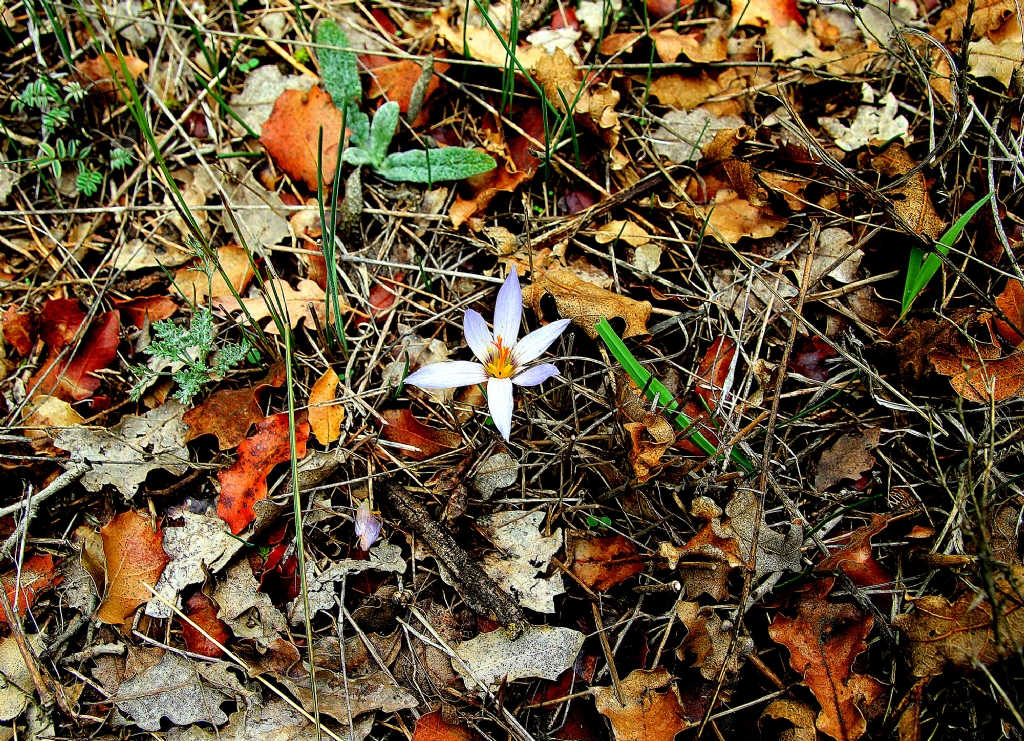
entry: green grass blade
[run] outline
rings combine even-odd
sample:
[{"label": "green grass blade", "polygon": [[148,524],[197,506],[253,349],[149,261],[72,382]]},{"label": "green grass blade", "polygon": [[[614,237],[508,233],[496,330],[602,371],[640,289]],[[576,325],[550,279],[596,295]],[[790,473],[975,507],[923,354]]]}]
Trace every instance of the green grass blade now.
[{"label": "green grass blade", "polygon": [[[671,413],[670,420],[676,429],[685,433],[693,426],[693,421],[679,410],[679,406],[668,389],[639,363],[614,331],[606,319],[602,318],[595,325],[595,329],[613,356],[639,388],[646,389],[646,395],[657,402],[667,412]],[[689,434],[688,438],[710,456],[718,455],[718,449],[700,433],[695,431]],[[747,472],[753,471],[753,464],[736,448],[732,449],[731,458],[740,468]]]},{"label": "green grass blade", "polygon": [[[901,319],[906,315],[914,302],[938,270],[943,261],[937,254],[930,254],[925,258],[924,250],[915,245],[911,249],[901,309]],[[972,206],[940,237],[935,246],[937,252],[946,255],[973,216],[985,205],[994,194],[990,192]]]}]

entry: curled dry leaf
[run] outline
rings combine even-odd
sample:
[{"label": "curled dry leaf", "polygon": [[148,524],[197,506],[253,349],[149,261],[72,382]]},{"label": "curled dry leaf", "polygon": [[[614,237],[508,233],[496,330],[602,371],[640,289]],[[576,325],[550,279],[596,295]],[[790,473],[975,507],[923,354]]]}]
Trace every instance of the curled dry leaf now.
[{"label": "curled dry leaf", "polygon": [[602,592],[610,589],[643,571],[645,562],[631,541],[620,535],[604,537],[596,537],[580,531],[570,531],[567,535],[567,555],[572,573],[580,582],[592,590]]},{"label": "curled dry leaf", "polygon": [[[116,54],[110,52],[106,52],[99,56],[91,59],[82,59],[76,63],[76,68],[83,86],[107,95],[120,91],[122,99],[127,102],[131,98],[126,88],[124,71]],[[149,65],[136,57],[128,55],[124,57],[125,66],[132,80],[136,80],[147,69]]]},{"label": "curled dry leaf", "polygon": [[345,415],[345,408],[339,404],[335,403],[335,393],[340,380],[333,368],[328,368],[325,372],[314,384],[311,390],[309,400],[309,423],[312,433],[318,442],[324,445],[328,445],[341,437],[341,428]]},{"label": "curled dry leaf", "polygon": [[[339,142],[342,125],[342,114],[328,94],[314,86],[307,92],[286,89],[277,99],[270,117],[262,126],[260,141],[276,164],[294,180],[305,182],[311,191],[316,191],[318,183],[318,162],[322,163],[322,174],[324,185],[330,185],[333,179],[339,153]],[[322,152],[317,151],[322,127]]]},{"label": "curled dry leaf", "polygon": [[822,454],[815,479],[815,488],[819,491],[824,491],[843,480],[858,480],[875,465],[875,459],[868,451],[878,446],[882,428],[869,428],[863,432],[856,435],[841,435],[836,441],[833,446]]},{"label": "curled dry leaf", "polygon": [[[535,64],[534,77],[543,86],[546,98],[556,109],[564,113],[567,103],[574,101],[573,114],[585,128],[602,140],[609,149],[615,149],[619,142],[621,125],[615,110],[621,95],[608,84],[586,84],[579,79],[580,74],[572,60],[560,49],[556,49],[553,55],[540,57]],[[585,85],[582,94],[579,88]]]},{"label": "curled dry leaf", "polygon": [[218,248],[217,253],[217,261],[229,279],[230,285],[219,270],[214,273],[212,283],[203,272],[192,267],[184,268],[176,272],[174,282],[171,287],[172,293],[182,296],[194,304],[203,304],[208,297],[232,296],[232,288],[237,295],[242,295],[254,275],[253,267],[248,250],[233,244]]},{"label": "curled dry leaf", "polygon": [[973,670],[976,662],[986,667],[1013,653],[1024,643],[1024,601],[1020,598],[1024,587],[1024,569],[1015,565],[1009,572],[1010,580],[1000,578],[995,580],[995,589],[1000,606],[998,614],[998,631],[993,615],[992,602],[982,593],[967,592],[952,603],[942,596],[928,596],[912,600],[914,611],[896,616],[893,624],[909,637],[912,669],[915,676],[926,678],[940,675],[947,666],[960,670]]},{"label": "curled dry leaf", "polygon": [[797,615],[793,618],[781,615],[769,626],[770,637],[790,650],[790,666],[801,675],[821,706],[816,723],[818,730],[839,741],[856,741],[864,735],[867,726],[863,710],[878,700],[884,692],[883,685],[870,676],[854,672],[853,665],[858,656],[867,649],[866,637],[870,634],[874,621],[871,615],[863,613],[851,604],[829,602],[826,597],[833,584],[832,578],[814,581],[804,592],[797,594]]},{"label": "curled dry leaf", "polygon": [[[787,699],[777,699],[770,703],[765,709],[759,721],[759,725],[763,731],[770,721],[787,721],[790,725],[790,729],[782,730],[776,737],[778,741],[816,741],[817,735],[815,727],[815,711],[803,702]],[[766,733],[763,738],[770,738]]]},{"label": "curled dry leaf", "polygon": [[693,599],[706,593],[719,602],[728,598],[728,581],[733,570],[743,565],[738,537],[732,530],[721,523],[722,509],[709,497],[696,497],[691,504],[691,516],[706,523],[680,550],[668,542],[660,544],[659,555],[668,560],[670,569],[679,569],[680,579],[684,586],[686,595]]},{"label": "curled dry leaf", "polygon": [[227,568],[225,581],[218,581],[213,598],[220,608],[217,617],[225,621],[235,636],[242,639],[254,639],[261,650],[271,646],[278,640],[281,634],[287,634],[288,628],[284,614],[275,607],[269,595],[259,590],[259,584],[247,559],[241,559]]},{"label": "curled dry leaf", "polygon": [[169,559],[162,546],[163,536],[161,528],[154,530],[150,519],[132,510],[114,516],[100,531],[106,567],[105,574],[106,592],[97,614],[98,620],[110,624],[123,624],[139,606],[150,599],[152,594],[149,588],[156,585]]},{"label": "curled dry leaf", "polygon": [[676,616],[688,631],[676,654],[682,662],[689,653],[694,655],[693,666],[699,667],[703,677],[708,680],[716,680],[721,674],[721,670],[729,661],[725,678],[728,683],[734,682],[745,658],[754,650],[753,640],[748,636],[738,636],[734,647],[732,630],[724,630],[722,618],[710,607],[701,607],[697,602],[676,602]]},{"label": "curled dry leaf", "polygon": [[382,429],[380,434],[386,440],[415,448],[416,450],[401,449],[401,454],[414,460],[422,460],[457,448],[462,445],[462,437],[454,432],[425,425],[416,418],[408,408],[399,410],[385,410],[382,414],[387,423]]},{"label": "curled dry leaf", "polygon": [[621,682],[622,704],[618,701],[614,686],[593,687],[592,692],[598,712],[608,718],[612,726],[615,741],[673,741],[676,735],[690,726],[685,717],[678,690],[672,681],[672,677],[665,668],[659,667],[651,671],[639,669],[632,672]]},{"label": "curled dry leaf", "polygon": [[125,300],[113,299],[113,304],[127,321],[136,327],[142,328],[152,323],[170,318],[178,310],[178,305],[171,298],[164,296],[146,296]]},{"label": "curled dry leaf", "polygon": [[647,333],[646,324],[650,317],[652,305],[646,301],[637,301],[614,293],[582,280],[569,268],[556,266],[535,277],[534,282],[523,289],[524,302],[541,315],[540,304],[542,298],[548,293],[554,298],[559,315],[565,318],[570,318],[592,338],[598,337],[594,326],[600,318],[622,318],[626,324],[623,339]]},{"label": "curled dry leaf", "polygon": [[[937,239],[946,226],[946,222],[939,217],[931,200],[925,177],[923,172],[917,172],[899,186],[886,191],[896,213],[916,232],[932,239]],[[894,142],[881,154],[871,158],[871,167],[888,178],[898,178],[911,171],[916,164],[902,144]]]},{"label": "curled dry leaf", "polygon": [[[319,326],[326,326],[326,293],[312,280],[300,280],[294,290],[284,279],[271,279],[264,284],[263,296],[239,300],[232,296],[214,297],[213,304],[229,313],[246,308],[253,321],[257,323],[280,312],[280,319],[289,323],[292,329],[296,328],[301,321],[306,320],[306,326],[312,329],[318,325],[313,315],[319,320]],[[272,322],[265,327],[267,334],[278,334],[276,324]],[[347,312],[348,306],[342,306],[342,311]],[[286,309],[287,317],[283,315]]]},{"label": "curled dry leaf", "polygon": [[[238,448],[238,458],[232,466],[218,474],[221,492],[218,504],[218,515],[228,523],[233,534],[241,533],[255,517],[254,504],[266,498],[267,490],[267,478],[274,466],[290,459],[288,413],[279,413],[258,422],[256,435],[244,441]],[[296,414],[295,427],[296,448],[295,456],[300,459],[305,456],[310,429],[304,413]]]},{"label": "curled dry leaf", "polygon": [[875,587],[892,582],[892,575],[873,557],[871,538],[885,529],[890,519],[890,515],[874,514],[870,524],[857,529],[850,533],[847,543],[818,564],[816,568],[820,571],[834,571],[841,570],[849,576],[852,582],[858,586],[866,588]]},{"label": "curled dry leaf", "polygon": [[745,563],[749,563],[755,535],[757,539],[755,577],[758,581],[767,574],[781,572],[786,570],[801,571],[801,549],[803,542],[803,526],[798,522],[791,524],[785,535],[767,527],[764,521],[764,515],[753,492],[748,489],[739,489],[726,506],[726,513],[729,517],[728,525],[739,539],[740,553]]},{"label": "curled dry leaf", "polygon": [[677,209],[701,225],[707,223],[707,233],[727,244],[734,244],[744,237],[755,239],[763,239],[773,236],[788,223],[788,219],[775,215],[767,205],[756,206],[731,188],[719,188],[710,204],[691,207],[684,203]]}]

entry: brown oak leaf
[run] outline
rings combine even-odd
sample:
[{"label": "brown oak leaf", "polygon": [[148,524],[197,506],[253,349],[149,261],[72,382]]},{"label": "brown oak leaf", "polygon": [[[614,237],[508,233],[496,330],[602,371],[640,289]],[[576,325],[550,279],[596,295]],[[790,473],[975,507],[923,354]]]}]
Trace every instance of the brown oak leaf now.
[{"label": "brown oak leaf", "polygon": [[674,737],[690,725],[685,718],[678,691],[672,681],[672,677],[663,666],[650,671],[639,669],[632,672],[620,683],[623,696],[621,704],[613,686],[593,687],[592,692],[598,712],[608,718],[612,726],[615,741],[673,741]]},{"label": "brown oak leaf", "polygon": [[554,298],[559,315],[566,318],[570,318],[592,338],[598,337],[594,326],[599,319],[619,317],[625,321],[626,326],[623,338],[647,334],[646,324],[650,317],[652,306],[648,301],[637,301],[596,286],[581,279],[569,268],[556,266],[539,275],[531,285],[524,287],[523,292],[524,303],[528,304],[540,315],[540,300],[548,293]]},{"label": "brown oak leaf", "polygon": [[883,685],[872,677],[854,672],[853,665],[858,656],[867,649],[866,639],[873,626],[873,617],[850,604],[828,602],[827,595],[833,585],[834,579],[820,579],[810,584],[805,592],[797,593],[797,613],[795,618],[779,615],[769,627],[770,638],[789,649],[791,667],[802,675],[821,707],[816,723],[818,730],[839,741],[855,741],[864,735],[867,725],[862,709],[875,702],[884,693]]},{"label": "brown oak leaf", "polygon": [[151,600],[152,594],[149,588],[155,585],[170,559],[162,547],[163,535],[161,528],[154,529],[149,518],[132,510],[114,516],[100,531],[105,559],[105,576],[106,592],[97,614],[98,620],[110,624],[123,624],[140,605]]}]

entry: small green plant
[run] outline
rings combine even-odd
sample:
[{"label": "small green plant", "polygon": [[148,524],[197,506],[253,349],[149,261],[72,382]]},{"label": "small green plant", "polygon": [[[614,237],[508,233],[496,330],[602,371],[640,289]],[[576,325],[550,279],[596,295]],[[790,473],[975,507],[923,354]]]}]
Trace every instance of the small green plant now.
[{"label": "small green plant", "polygon": [[[187,330],[169,320],[157,322],[152,327],[157,338],[144,350],[148,355],[180,365],[179,369],[170,374],[179,388],[173,397],[187,405],[212,380],[211,374],[224,375],[247,357],[253,348],[245,337],[240,343],[227,343],[215,354],[212,366],[206,361],[213,350],[214,337],[213,316],[209,309],[199,307],[194,314]],[[131,399],[136,402],[153,380],[163,374],[142,364],[131,368],[139,380],[131,391]]]},{"label": "small green plant", "polygon": [[[493,170],[497,163],[490,156],[475,149],[456,147],[428,150],[416,150],[387,154],[399,121],[399,106],[394,100],[384,104],[375,113],[372,121],[359,107],[362,94],[355,53],[336,49],[321,49],[319,53],[325,86],[334,103],[341,111],[347,127],[352,131],[349,144],[342,154],[343,161],[358,167],[368,166],[378,174],[390,180],[431,184],[438,181],[462,179]],[[324,20],[317,29],[317,44],[334,47],[346,47],[349,43],[345,32],[334,21]]]},{"label": "small green plant", "polygon": [[103,177],[101,173],[90,169],[80,169],[76,177],[76,187],[79,192],[88,197],[96,193],[103,181]]},{"label": "small green plant", "polygon": [[252,58],[248,60],[237,64],[237,68],[243,73],[247,73],[258,67],[260,62],[258,58]]},{"label": "small green plant", "polygon": [[119,147],[112,150],[109,156],[109,164],[112,170],[121,170],[127,167],[133,160],[133,153],[128,149]]},{"label": "small green plant", "polygon": [[72,115],[71,103],[80,101],[85,95],[85,91],[78,82],[71,82],[62,89],[54,80],[47,77],[40,77],[27,85],[22,94],[12,100],[12,108],[16,114],[31,108],[40,113],[44,137],[52,134],[69,123]]},{"label": "small green plant", "polygon": [[75,181],[77,190],[85,196],[91,196],[97,191],[103,180],[102,174],[93,170],[86,165],[85,161],[92,149],[91,145],[80,147],[80,143],[76,138],[66,142],[62,139],[58,139],[52,144],[45,142],[39,143],[40,155],[31,163],[39,170],[43,170],[49,167],[55,179],[60,180],[64,171],[65,164],[70,163],[75,165],[78,170]]},{"label": "small green plant", "polygon": [[[901,308],[901,320],[908,313],[913,303],[927,285],[942,264],[941,258],[935,254],[930,254],[925,257],[925,251],[915,244],[911,248]],[[959,218],[938,240],[935,246],[936,252],[946,255],[973,216],[989,201],[994,194],[990,192],[978,201]]]}]

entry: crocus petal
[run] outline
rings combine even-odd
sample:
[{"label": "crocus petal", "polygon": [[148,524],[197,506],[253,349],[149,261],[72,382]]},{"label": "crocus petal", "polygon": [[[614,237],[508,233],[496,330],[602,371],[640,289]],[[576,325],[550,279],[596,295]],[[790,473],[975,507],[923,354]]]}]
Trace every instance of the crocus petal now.
[{"label": "crocus petal", "polygon": [[494,334],[496,338],[502,340],[504,347],[509,348],[514,345],[519,334],[523,306],[521,289],[516,269],[513,265],[508,277],[499,292],[495,307],[494,326]]},{"label": "crocus petal", "polygon": [[464,335],[467,343],[480,362],[487,362],[487,355],[493,344],[493,337],[482,316],[474,310],[470,309],[466,311],[464,319]]},{"label": "crocus petal", "polygon": [[533,386],[537,385],[554,376],[560,375],[558,369],[552,364],[543,364],[526,370],[511,379],[514,384],[525,387]]},{"label": "crocus petal", "polygon": [[489,378],[482,364],[468,361],[450,361],[427,365],[411,374],[404,380],[405,384],[427,389],[446,388],[451,388],[484,383]]},{"label": "crocus petal", "polygon": [[515,346],[513,351],[514,361],[518,364],[525,364],[536,360],[564,331],[572,319],[562,319],[546,325],[523,337]]},{"label": "crocus petal", "polygon": [[355,533],[360,539],[360,546],[363,551],[369,551],[374,542],[379,538],[382,523],[374,517],[365,499],[358,507],[354,522],[354,527]]},{"label": "crocus petal", "polygon": [[510,436],[514,399],[513,401],[513,385],[511,379],[490,378],[487,385],[487,395],[490,414],[497,429],[507,442]]}]

